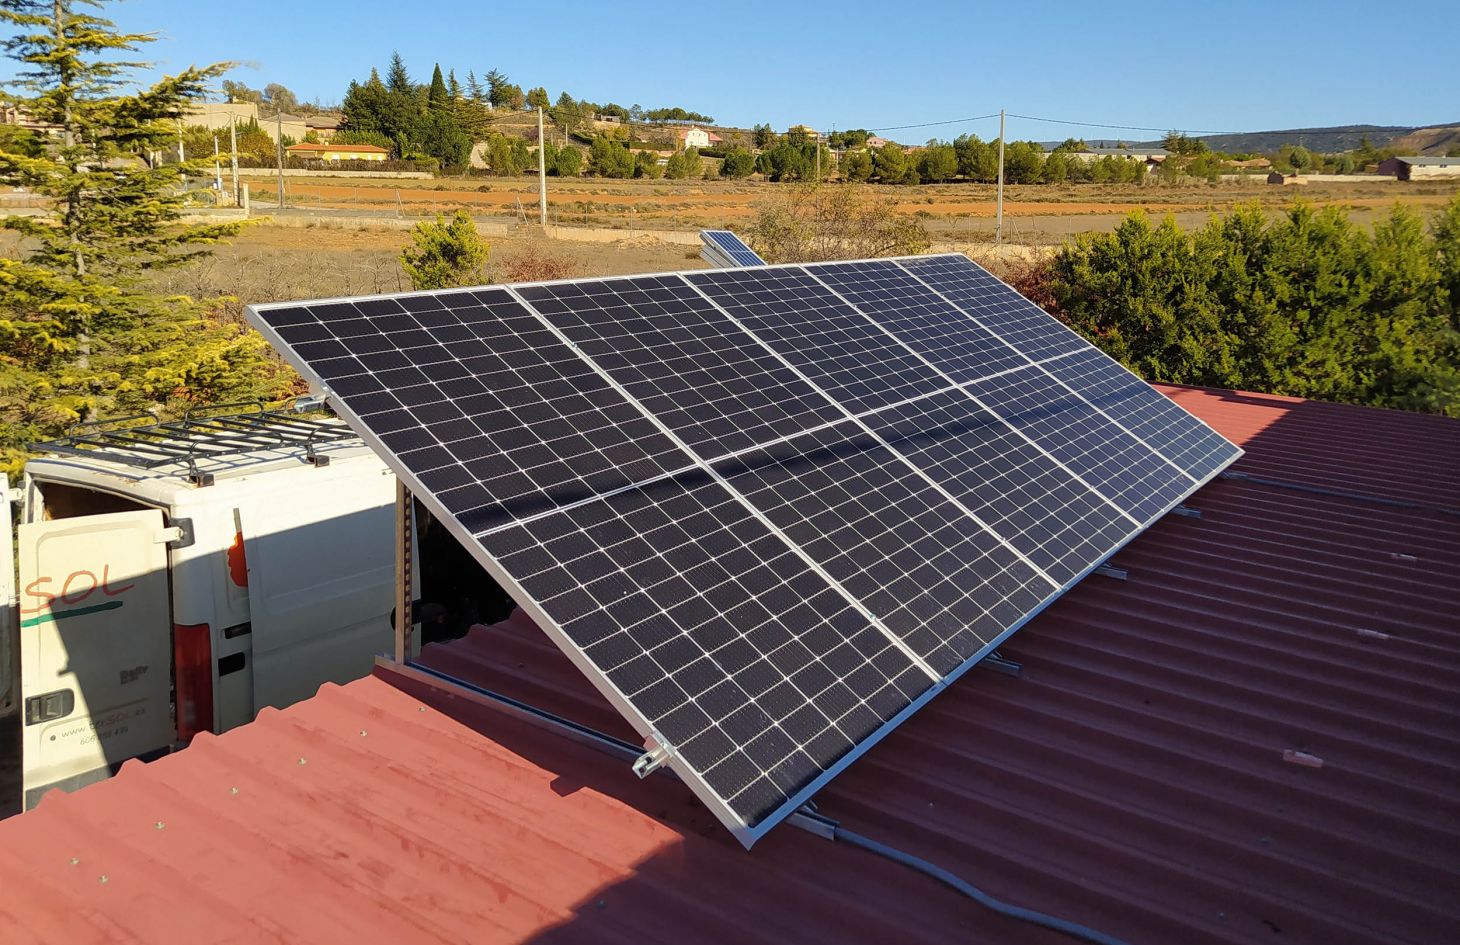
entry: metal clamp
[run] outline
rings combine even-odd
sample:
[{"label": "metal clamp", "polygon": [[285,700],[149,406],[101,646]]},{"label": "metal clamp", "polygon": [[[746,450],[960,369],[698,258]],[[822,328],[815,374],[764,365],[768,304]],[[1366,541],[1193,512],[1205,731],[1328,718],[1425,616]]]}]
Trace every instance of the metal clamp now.
[{"label": "metal clamp", "polygon": [[632,768],[637,777],[642,779],[653,773],[669,761],[673,753],[671,749],[665,744],[658,744],[644,753],[634,762]]}]

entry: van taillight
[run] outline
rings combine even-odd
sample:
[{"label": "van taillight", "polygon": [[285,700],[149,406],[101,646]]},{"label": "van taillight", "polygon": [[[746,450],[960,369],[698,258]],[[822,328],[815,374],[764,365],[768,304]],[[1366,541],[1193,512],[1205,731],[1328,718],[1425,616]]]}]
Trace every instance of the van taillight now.
[{"label": "van taillight", "polygon": [[174,624],[174,664],[178,739],[186,743],[199,732],[212,731],[214,714],[210,628],[208,624],[185,625]]}]

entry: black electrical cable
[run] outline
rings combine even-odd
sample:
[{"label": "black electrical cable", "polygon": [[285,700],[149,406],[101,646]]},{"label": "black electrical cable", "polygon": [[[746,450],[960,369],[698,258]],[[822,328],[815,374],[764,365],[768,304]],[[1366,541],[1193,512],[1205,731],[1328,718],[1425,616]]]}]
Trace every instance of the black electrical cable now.
[{"label": "black electrical cable", "polygon": [[1128,945],[1124,941],[1101,932],[1069,921],[997,900],[948,871],[927,861],[838,826],[833,829],[833,840],[843,842],[888,859],[931,877],[998,914],[1031,923],[1095,945]]}]

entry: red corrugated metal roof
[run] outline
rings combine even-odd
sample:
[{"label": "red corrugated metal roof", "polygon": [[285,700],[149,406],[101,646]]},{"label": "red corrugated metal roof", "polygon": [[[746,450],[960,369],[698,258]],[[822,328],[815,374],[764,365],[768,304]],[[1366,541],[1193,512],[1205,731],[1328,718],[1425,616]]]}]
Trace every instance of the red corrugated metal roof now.
[{"label": "red corrugated metal roof", "polygon": [[[1194,498],[1204,517],[1166,519],[1119,555],[1129,581],[1091,577],[1011,639],[1004,652],[1025,664],[1021,679],[976,672],[938,698],[821,792],[820,810],[850,828],[937,861],[997,895],[1140,942],[1460,942],[1460,631],[1455,598],[1460,551],[1460,467],[1460,422],[1255,395],[1169,388],[1166,392],[1248,449],[1236,471],[1268,481],[1218,480]],[[381,672],[150,764],[128,764],[119,775],[0,825],[0,940],[11,942],[698,942],[1064,941],[1050,933],[997,917],[904,869],[783,825],[748,854],[672,779],[634,780],[621,761]],[[521,617],[425,652],[428,664],[623,736],[626,727],[535,628]]]}]

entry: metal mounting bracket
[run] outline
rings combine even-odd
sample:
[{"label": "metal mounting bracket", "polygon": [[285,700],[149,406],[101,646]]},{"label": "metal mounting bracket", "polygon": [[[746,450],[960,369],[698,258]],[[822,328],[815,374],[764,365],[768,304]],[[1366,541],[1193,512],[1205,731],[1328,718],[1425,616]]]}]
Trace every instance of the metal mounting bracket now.
[{"label": "metal mounting bracket", "polygon": [[1202,519],[1202,512],[1200,509],[1183,505],[1179,505],[1172,510],[1173,514],[1185,517],[1193,518]]},{"label": "metal mounting bracket", "polygon": [[1128,579],[1129,574],[1128,570],[1107,564],[1103,564],[1096,568],[1094,573],[1117,580],[1124,581]]},{"label": "metal mounting bracket", "polygon": [[982,668],[1010,676],[1017,677],[1022,676],[1022,664],[1004,657],[998,650],[994,650],[983,657],[977,665]]},{"label": "metal mounting bracket", "polygon": [[632,766],[635,774],[641,779],[646,777],[663,766],[672,757],[672,752],[665,744],[657,744],[639,757]]}]

